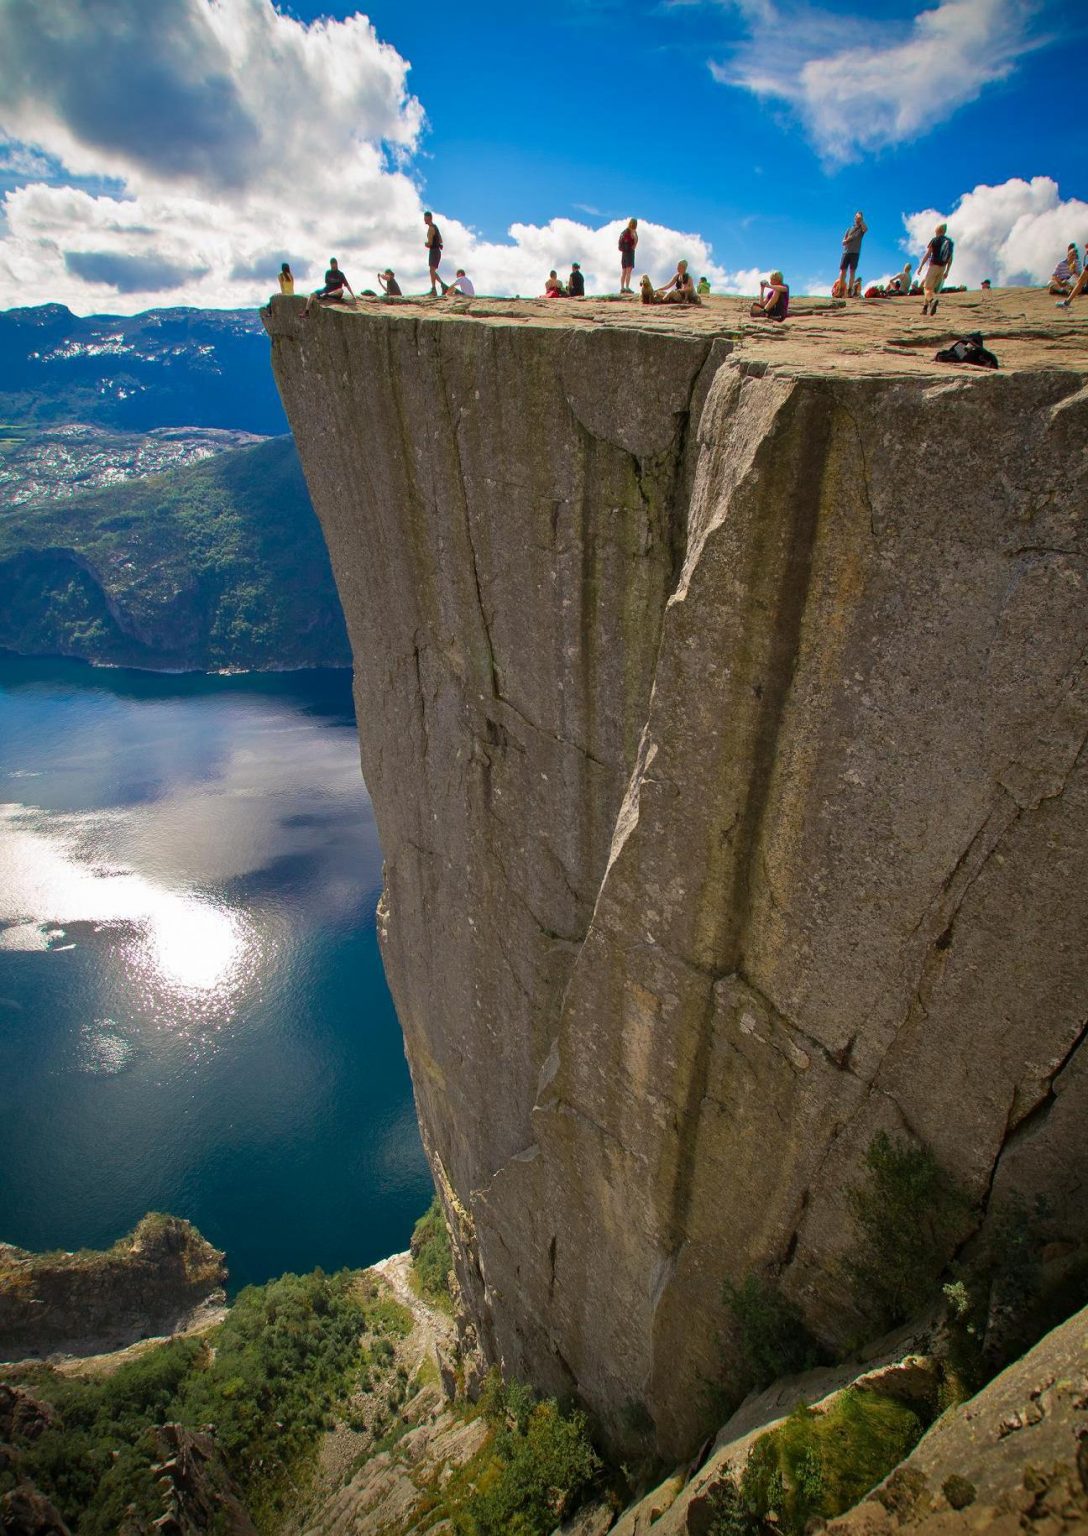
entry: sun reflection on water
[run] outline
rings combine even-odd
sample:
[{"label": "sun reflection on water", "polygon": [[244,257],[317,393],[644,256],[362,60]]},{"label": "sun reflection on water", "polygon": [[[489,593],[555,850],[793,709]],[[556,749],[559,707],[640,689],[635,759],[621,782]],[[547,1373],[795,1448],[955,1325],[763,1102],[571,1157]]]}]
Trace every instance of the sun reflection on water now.
[{"label": "sun reflection on water", "polygon": [[173,897],[165,894],[145,925],[143,947],[151,966],[163,983],[173,988],[200,993],[217,992],[221,994],[232,990],[231,984],[236,981],[241,958],[247,947],[245,929],[240,917],[228,908],[192,897]]}]

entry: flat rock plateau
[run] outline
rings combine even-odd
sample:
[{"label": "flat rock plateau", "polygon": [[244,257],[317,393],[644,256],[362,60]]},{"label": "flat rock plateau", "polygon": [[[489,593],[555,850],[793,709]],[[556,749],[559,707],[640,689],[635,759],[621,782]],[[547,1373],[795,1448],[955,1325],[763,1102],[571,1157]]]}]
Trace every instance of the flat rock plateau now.
[{"label": "flat rock plateau", "polygon": [[[363,762],[387,863],[379,926],[428,1152],[451,1224],[467,1322],[486,1356],[549,1392],[578,1391],[620,1447],[638,1430],[666,1457],[690,1453],[712,1423],[702,1385],[710,1368],[727,1397],[744,1391],[722,1285],[755,1274],[776,1284],[830,1348],[864,1329],[841,1270],[854,1236],[848,1193],[878,1132],[924,1144],[968,1192],[976,1231],[1017,1200],[1047,1199],[1055,1253],[1067,1254],[1088,1237],[1088,1050],[1088,705],[1084,676],[1088,647],[1088,302],[1059,312],[1045,293],[948,294],[930,320],[916,298],[845,304],[799,300],[785,325],[748,321],[746,301],[718,298],[692,310],[619,301],[370,301],[302,316],[302,300],[275,300],[265,315],[277,378],[331,555],[353,645]],[[1002,363],[997,373],[933,362],[935,350],[976,329]]]}]

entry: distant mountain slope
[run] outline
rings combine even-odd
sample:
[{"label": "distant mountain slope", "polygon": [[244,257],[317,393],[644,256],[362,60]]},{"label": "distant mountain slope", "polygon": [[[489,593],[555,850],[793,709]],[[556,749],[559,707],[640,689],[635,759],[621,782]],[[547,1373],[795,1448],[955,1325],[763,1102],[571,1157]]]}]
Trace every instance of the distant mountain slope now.
[{"label": "distant mountain slope", "polygon": [[269,366],[267,340],[256,311],[157,310],[127,317],[79,317],[60,304],[0,311],[0,435],[5,424],[84,422],[137,431],[174,426],[224,427],[262,435],[280,435],[288,429]]},{"label": "distant mountain slope", "polygon": [[132,479],[161,474],[206,459],[231,448],[254,445],[264,440],[252,434],[219,428],[168,427],[137,433],[81,423],[61,423],[40,428],[30,425],[0,427],[0,514],[26,504],[66,500],[89,491],[104,490]]},{"label": "distant mountain slope", "polygon": [[0,647],[30,655],[57,654],[116,664],[182,669],[279,669],[350,665],[350,651],[327,554],[289,436],[251,447],[228,450],[205,462],[68,500],[20,507],[0,518]]}]

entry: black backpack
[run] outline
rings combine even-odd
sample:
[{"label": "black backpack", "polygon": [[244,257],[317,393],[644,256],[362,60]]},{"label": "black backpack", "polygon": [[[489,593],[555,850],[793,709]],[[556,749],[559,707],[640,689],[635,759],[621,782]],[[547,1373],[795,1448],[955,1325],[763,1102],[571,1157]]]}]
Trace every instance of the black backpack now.
[{"label": "black backpack", "polygon": [[946,234],[940,240],[933,258],[934,264],[944,267],[948,266],[953,257],[954,243]]},{"label": "black backpack", "polygon": [[939,362],[969,364],[989,369],[996,369],[1000,366],[997,357],[984,346],[984,339],[980,333],[971,333],[956,341],[952,346],[937,353],[934,360]]}]

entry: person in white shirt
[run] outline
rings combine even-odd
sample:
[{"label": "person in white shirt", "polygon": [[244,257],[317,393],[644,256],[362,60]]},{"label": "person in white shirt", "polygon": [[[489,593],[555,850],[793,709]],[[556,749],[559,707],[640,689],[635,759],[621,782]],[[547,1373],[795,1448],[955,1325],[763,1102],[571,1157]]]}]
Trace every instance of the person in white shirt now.
[{"label": "person in white shirt", "polygon": [[464,269],[457,269],[455,279],[449,284],[442,283],[442,290],[443,296],[447,296],[452,292],[459,293],[467,297],[475,297],[475,291],[473,283],[466,275]]}]

